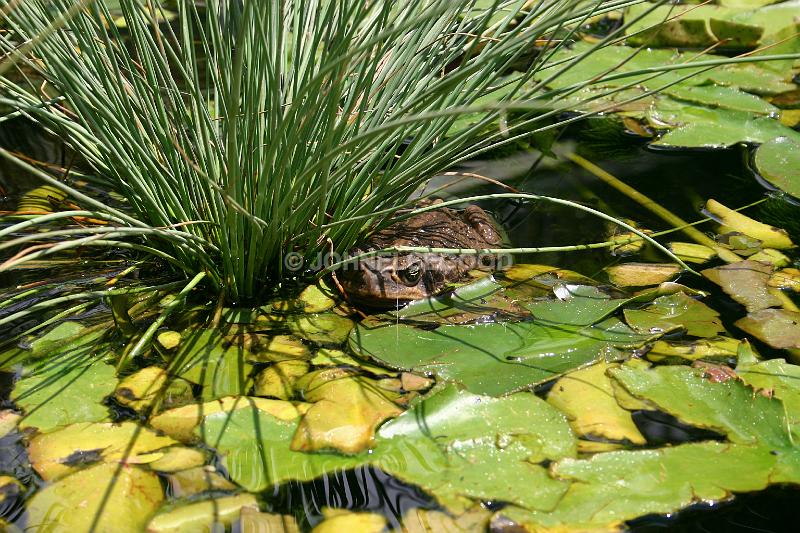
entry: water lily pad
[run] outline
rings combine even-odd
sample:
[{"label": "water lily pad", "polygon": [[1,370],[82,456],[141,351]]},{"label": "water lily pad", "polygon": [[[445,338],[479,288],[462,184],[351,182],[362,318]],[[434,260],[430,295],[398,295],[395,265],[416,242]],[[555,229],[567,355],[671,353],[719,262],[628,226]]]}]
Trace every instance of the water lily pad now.
[{"label": "water lily pad", "polygon": [[165,510],[160,511],[147,523],[147,531],[154,533],[191,533],[197,531],[213,531],[220,527],[229,525],[238,520],[243,509],[248,508],[258,509],[258,504],[255,496],[251,494],[241,494],[239,495],[223,497],[180,505],[171,506]]},{"label": "water lily pad", "polygon": [[565,489],[564,483],[552,479],[538,462],[575,455],[575,438],[562,414],[532,394],[520,393],[497,399],[475,395],[449,387],[430,397],[381,427],[371,452],[348,456],[321,452],[311,454],[290,450],[289,445],[297,426],[297,421],[283,421],[253,407],[208,416],[199,430],[207,444],[217,449],[233,479],[249,490],[258,491],[287,480],[310,480],[326,472],[370,464],[405,481],[419,485],[451,509],[464,510],[480,499],[510,501],[523,505],[546,508],[554,506]]},{"label": "water lily pad", "polygon": [[295,405],[287,401],[245,397],[226,397],[219,400],[208,402],[188,405],[165,411],[149,420],[152,427],[183,442],[191,442],[194,438],[194,431],[206,416],[218,413],[230,413],[239,409],[257,409],[262,410],[281,420],[293,420],[299,417],[300,413]]},{"label": "water lily pad", "polygon": [[660,297],[643,309],[624,309],[625,322],[637,331],[646,332],[665,332],[681,328],[685,329],[686,334],[698,337],[710,337],[724,331],[718,312],[712,309],[703,303],[690,297],[682,292]]},{"label": "water lily pad", "polygon": [[669,281],[677,276],[682,270],[680,266],[673,264],[639,263],[625,263],[605,268],[606,273],[613,284],[619,287],[643,287],[657,285]]},{"label": "water lily pad", "polygon": [[[714,199],[709,199],[706,204],[705,210],[724,226],[757,240],[755,245],[778,249],[794,248],[794,244],[785,230],[766,224],[757,221],[741,213],[728,208]],[[738,248],[732,245],[733,250]]]},{"label": "water lily pad", "polygon": [[0,411],[0,438],[4,437],[17,429],[17,425],[22,417],[20,414],[10,409],[5,409]]},{"label": "water lily pad", "polygon": [[800,142],[786,137],[778,137],[768,141],[759,147],[755,155],[755,165],[758,172],[769,183],[795,197],[800,199],[800,150]]},{"label": "water lily pad", "polygon": [[234,527],[234,531],[240,531],[243,533],[302,533],[295,517],[291,515],[282,515],[270,513],[259,512],[252,508],[247,507],[242,508],[238,528]]},{"label": "water lily pad", "polygon": [[43,432],[62,426],[80,422],[98,422],[109,418],[108,408],[102,404],[102,400],[113,392],[116,383],[115,370],[112,366],[99,361],[76,360],[66,355],[58,355],[34,370],[15,384],[11,397],[26,414],[19,424],[21,428],[33,427]]},{"label": "water lily pad", "polygon": [[163,491],[157,475],[134,466],[124,466],[111,463],[98,465],[72,474],[36,492],[27,504],[28,518],[28,527],[41,531],[72,533],[78,531],[106,531],[139,533],[143,531],[149,517],[159,506],[163,499]]},{"label": "water lily pad", "polygon": [[302,360],[286,360],[275,364],[263,370],[256,376],[254,394],[257,396],[264,396],[273,397],[284,400],[291,399],[294,395],[294,382],[301,376],[305,374],[309,371],[310,366],[309,362]]},{"label": "water lily pad", "polygon": [[284,328],[297,337],[309,341],[322,344],[339,344],[345,341],[353,325],[353,321],[347,318],[332,312],[313,314],[289,314],[285,315],[273,314],[262,315],[257,319],[256,326],[262,325],[269,328],[279,329]]},{"label": "water lily pad", "polygon": [[651,361],[657,362],[673,358],[679,358],[691,361],[708,358],[716,358],[731,359],[737,356],[739,345],[739,340],[726,337],[716,337],[694,340],[679,340],[673,341],[657,340],[651,347],[646,356]]},{"label": "water lily pad", "polygon": [[51,480],[80,469],[89,464],[100,462],[115,463],[119,461],[129,464],[140,462],[152,462],[162,455],[147,455],[158,450],[178,443],[171,438],[159,435],[132,422],[124,422],[120,424],[102,423],[82,423],[74,424],[34,437],[29,444],[28,453],[33,467],[44,480]]},{"label": "water lily pad", "polygon": [[215,491],[234,491],[237,487],[225,478],[211,466],[199,466],[174,472],[166,476],[173,496],[180,498],[190,497],[204,492]]},{"label": "water lily pad", "polygon": [[[468,533],[476,531],[487,531],[492,513],[479,507],[467,511],[456,516],[441,511],[418,508],[410,509],[403,517],[403,529],[409,533],[436,533],[440,532],[451,533]],[[492,528],[491,531],[500,531],[500,528]]]},{"label": "water lily pad", "polygon": [[313,403],[300,422],[291,444],[292,450],[303,451],[317,451],[325,449],[334,449],[347,454],[353,454],[369,448],[373,443],[374,432],[382,422],[401,413],[402,409],[389,399],[376,385],[375,380],[360,376],[346,376],[341,378],[327,381],[304,390],[302,395],[306,401]]},{"label": "water lily pad", "polygon": [[749,314],[735,323],[737,327],[756,338],[775,348],[788,349],[800,348],[800,313],[781,309],[763,309]]},{"label": "water lily pad", "polygon": [[312,529],[312,533],[338,533],[342,531],[357,531],[361,533],[378,533],[383,532],[387,525],[387,521],[385,517],[379,514],[373,513],[358,513],[349,511],[342,509],[334,509],[326,508],[322,510],[324,520]]},{"label": "water lily pad", "polygon": [[171,378],[163,368],[153,366],[142,369],[122,379],[114,392],[115,399],[121,404],[138,411],[146,410],[154,407],[158,409],[175,407],[192,401],[191,385],[187,381],[177,378]]},{"label": "water lily pad", "polygon": [[742,363],[740,357],[740,363],[736,368],[737,373],[745,383],[763,395],[780,399],[786,408],[787,424],[794,432],[796,436],[800,433],[800,366],[788,363],[783,359],[773,359],[765,361],[754,360]]},{"label": "water lily pad", "polygon": [[230,395],[246,394],[252,385],[252,366],[248,361],[250,357],[246,349],[233,345],[226,346],[225,339],[219,330],[202,329],[192,332],[184,338],[173,360],[172,372],[186,380],[202,386],[202,396],[204,400],[211,400]]},{"label": "water lily pad", "polygon": [[720,287],[735,300],[744,305],[751,312],[772,307],[780,306],[782,302],[779,298],[771,293],[767,283],[773,270],[772,264],[748,260],[734,263],[711,269],[702,270],[702,274]]},{"label": "water lily pad", "polygon": [[149,463],[148,466],[153,470],[161,472],[173,472],[200,467],[205,464],[208,458],[206,451],[200,449],[181,446],[173,446],[159,450],[159,458]]},{"label": "water lily pad", "polygon": [[670,251],[685,262],[698,263],[702,264],[711,260],[716,256],[716,251],[710,247],[694,243],[678,242],[673,242],[668,244]]},{"label": "water lily pad", "polygon": [[276,362],[309,358],[311,353],[308,346],[301,339],[288,335],[269,335],[254,333],[252,334],[247,334],[245,347],[248,351],[248,360],[252,362]]},{"label": "water lily pad", "polygon": [[359,325],[351,334],[350,345],[357,354],[370,357],[391,367],[415,372],[436,374],[439,378],[464,384],[471,391],[481,394],[498,395],[525,388],[549,380],[565,372],[605,358],[615,348],[638,348],[653,337],[636,333],[617,319],[610,318],[592,326],[577,326],[542,324],[537,322],[480,324],[469,326],[445,325],[433,330],[425,330],[402,324],[395,324],[372,328]]},{"label": "water lily pad", "polygon": [[563,376],[554,384],[547,397],[548,402],[566,414],[572,428],[578,436],[588,436],[619,441],[626,440],[634,444],[641,445],[646,442],[634,423],[630,413],[624,409],[617,403],[611,383],[605,372],[610,368],[615,368],[619,366],[601,361],[589,367],[571,372]]}]

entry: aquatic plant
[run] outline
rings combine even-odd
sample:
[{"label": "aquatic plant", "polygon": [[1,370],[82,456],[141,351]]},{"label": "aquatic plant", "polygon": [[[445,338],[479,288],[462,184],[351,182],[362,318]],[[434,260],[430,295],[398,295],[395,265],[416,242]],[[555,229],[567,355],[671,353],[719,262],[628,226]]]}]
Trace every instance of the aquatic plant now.
[{"label": "aquatic plant", "polygon": [[[559,101],[603,77],[658,77],[660,68],[614,70],[552,91],[550,81],[582,67],[595,51],[623,39],[625,24],[568,60],[555,55],[593,18],[641,1],[522,1],[327,2],[316,0],[178,2],[174,20],[165,23],[168,13],[153,1],[121,0],[115,13],[106,1],[2,1],[4,72],[15,66],[19,74],[0,79],[4,103],[59,136],[89,165],[100,187],[125,199],[121,206],[91,196],[24,162],[18,163],[69,194],[81,209],[38,217],[24,224],[46,228],[73,215],[105,222],[94,226],[51,230],[3,244],[5,248],[54,239],[58,242],[24,248],[5,267],[73,248],[91,246],[128,248],[155,255],[190,276],[202,275],[232,303],[255,299],[286,273],[283,260],[289,252],[308,258],[327,250],[343,252],[410,202],[409,195],[431,176],[491,148],[576,119],[561,119]],[[494,134],[486,136],[486,125],[507,120],[511,111],[514,119]],[[0,237],[25,229],[19,226],[5,230]],[[671,64],[662,70],[679,71],[686,66]],[[473,120],[460,120],[468,111]]]}]

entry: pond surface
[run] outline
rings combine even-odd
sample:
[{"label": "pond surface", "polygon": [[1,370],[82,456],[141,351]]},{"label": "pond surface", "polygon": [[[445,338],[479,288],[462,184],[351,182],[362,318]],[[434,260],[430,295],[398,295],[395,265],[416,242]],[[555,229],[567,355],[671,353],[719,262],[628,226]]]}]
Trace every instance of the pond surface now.
[{"label": "pond surface", "polygon": [[[414,484],[415,479],[398,474],[397,461],[409,460],[424,447],[384,459],[389,463],[344,460],[341,466],[325,469],[326,473],[303,481],[308,475],[272,473],[275,479],[293,479],[273,484],[260,473],[236,472],[247,460],[236,466],[225,462],[224,455],[241,453],[241,443],[221,444],[228,432],[206,421],[202,431],[218,432],[220,447],[214,456],[214,441],[206,439],[199,447],[206,455],[202,462],[220,479],[218,487],[212,483],[196,493],[181,494],[173,470],[152,468],[158,475],[155,485],[167,487],[167,496],[185,504],[210,496],[224,497],[238,491],[230,480],[256,493],[262,512],[294,516],[302,530],[312,528],[323,520],[323,509],[333,508],[380,514],[391,528],[403,528],[411,510],[445,511],[440,500],[451,501],[435,489],[425,490]],[[632,140],[622,151],[611,157],[598,151],[603,149],[586,141],[584,151],[605,169],[686,220],[691,222],[701,218],[700,209],[706,199],[712,197],[730,207],[752,203],[766,194],[747,166],[748,153],[743,150],[685,153],[647,150]],[[166,365],[185,381],[186,389],[174,392],[175,403],[157,408],[163,411],[187,403],[187,399],[215,400],[252,387],[251,377],[292,358],[286,354],[293,349],[310,351],[300,376],[310,371],[329,372],[334,368],[346,373],[356,368],[354,377],[368,381],[370,387],[381,381],[402,379],[395,369],[404,367],[398,364],[375,367],[388,359],[380,355],[365,362],[352,356],[363,356],[371,349],[357,340],[346,344],[348,325],[343,338],[329,323],[300,323],[274,318],[281,313],[280,302],[293,302],[297,292],[289,289],[285,295],[257,313],[267,314],[263,320],[273,332],[293,336],[284,348],[270,347],[258,358],[238,362],[240,376],[224,381],[193,374],[191,363],[178,369],[163,354],[177,354],[165,343],[155,352],[136,358],[119,373],[118,377],[130,376],[140,369]],[[574,200],[622,218],[634,219],[642,227],[657,230],[665,227],[663,222],[634,202],[570,163],[538,163],[539,153],[525,153],[502,159],[468,163],[463,170],[496,178],[522,191]],[[800,508],[793,504],[800,500],[800,492],[796,486],[781,485],[709,503],[697,503],[668,516],[652,514],[624,521],[630,531],[790,531],[800,518]],[[500,200],[489,200],[483,204],[503,225],[512,246],[550,246],[603,241],[608,238],[609,228],[587,214],[541,202],[526,205]],[[52,461],[72,467],[76,461],[92,465],[95,461],[84,445],[71,455],[63,451],[47,459],[29,456],[29,442],[36,432],[36,424],[22,432],[12,431],[0,439],[0,473],[15,477],[25,487],[17,491],[6,484],[0,517],[20,529],[32,526],[24,503],[53,483],[42,479],[62,479],[48,472],[41,462]],[[51,284],[46,290],[0,309],[1,318],[23,308],[35,299],[49,298],[79,286],[96,287],[98,279],[110,280],[131,264],[131,258],[123,254],[112,254],[102,258],[81,255],[69,261],[0,275],[0,284],[7,288],[39,283],[44,280]],[[724,442],[726,437],[722,432],[692,426],[669,414],[652,409],[631,409],[633,423],[645,440],[637,446],[629,446],[630,442],[611,449],[655,449],[667,445],[701,442]],[[229,348],[218,348],[244,342],[263,342],[248,326],[260,323],[242,317],[246,311],[228,310],[221,321],[229,326],[225,343],[220,344],[211,336],[188,337],[198,347],[190,349],[192,358],[205,349],[207,356],[201,374],[219,372],[227,360]],[[606,249],[585,251],[522,255],[515,258],[517,263],[550,265],[574,271],[590,278],[603,279],[604,268],[629,261],[625,255],[610,255]],[[676,281],[710,294],[702,302],[717,312],[724,330],[738,332],[734,322],[743,315],[743,308],[707,279],[683,274]],[[108,414],[88,420],[141,423],[148,420],[149,409],[125,401],[127,397],[105,393],[93,396]],[[49,410],[48,402],[38,398],[34,404],[14,387],[21,375],[19,368],[8,364],[12,357],[4,362],[6,372],[0,372],[0,390],[4,409]],[[99,359],[114,363],[115,355],[124,350],[129,338],[112,337],[109,344],[80,345],[80,337],[66,335],[55,342],[78,343],[78,347],[63,354],[69,357],[95,357],[94,346],[112,352]],[[141,328],[155,318],[151,308],[165,305],[162,299],[170,290],[153,298],[145,294],[138,309],[135,300],[126,302],[126,313],[114,315],[118,326],[129,310],[137,327]],[[79,311],[69,320],[88,331],[94,326],[110,327],[109,319],[113,302],[108,301]],[[162,330],[187,331],[212,315],[214,303],[198,297],[194,313],[168,323]],[[481,513],[496,513],[492,523],[495,530],[516,531],[501,518],[508,501],[483,497],[480,491],[472,499],[481,503]],[[427,394],[428,386],[416,390],[405,387],[381,393],[381,401],[390,398],[403,407],[419,407],[419,393]],[[515,298],[540,297],[541,286],[522,281],[522,288],[506,280],[499,291],[517,290]],[[503,188],[482,184],[474,187],[461,183],[449,193],[458,196],[504,192]],[[548,370],[552,377],[531,381],[531,388],[542,399],[549,397],[555,378],[563,371]],[[3,339],[9,339],[34,324],[35,318],[15,322],[2,333]],[[135,275],[151,280],[164,273],[161,265],[142,264]],[[763,357],[784,357],[785,353],[753,338],[752,344]],[[4,174],[1,182],[10,193],[24,191],[29,185]],[[444,374],[423,365],[411,369],[415,374],[448,381]],[[652,250],[645,250],[635,260],[646,262],[663,260]],[[34,338],[27,338],[16,343],[24,350],[36,349]],[[488,296],[481,296],[477,307],[499,305]],[[277,461],[297,461],[297,457],[275,452]],[[402,408],[389,415],[378,415],[376,425],[399,414]],[[367,319],[359,327],[363,333],[376,324]],[[545,457],[544,466],[564,456],[553,454]],[[96,375],[115,379],[113,368],[104,363],[109,372]],[[72,416],[67,412],[51,429],[59,427]],[[771,212],[762,208],[753,217],[769,217]],[[573,131],[571,136],[585,143],[581,131]],[[296,401],[302,397],[309,402],[309,388],[303,396],[288,396]],[[397,321],[397,339],[401,334],[399,316],[389,316]],[[15,197],[10,194],[5,200],[7,205],[14,205]],[[422,337],[435,324],[417,330]],[[240,344],[253,352],[257,351],[253,344]],[[323,353],[333,362],[318,362]],[[388,463],[394,470],[388,473],[381,467]],[[257,388],[255,396],[281,397],[274,394],[259,394]],[[392,430],[379,438],[390,441]],[[333,315],[335,321],[346,320],[341,314]],[[151,417],[150,424],[165,432],[164,426],[157,426]],[[232,427],[244,422],[231,418]],[[34,396],[37,387],[25,389]],[[127,284],[133,288],[137,284],[134,278]],[[633,350],[630,354],[642,355],[644,351]],[[65,506],[74,501],[66,495]],[[180,342],[187,343],[187,335],[183,335]],[[682,338],[678,331],[671,338]],[[47,348],[58,353],[58,346]],[[72,372],[68,365],[61,372]],[[312,438],[307,446],[317,445]],[[614,299],[621,293],[611,291]],[[780,224],[774,217],[768,222]],[[685,240],[676,234],[673,240]],[[478,320],[482,327],[488,320]],[[323,416],[336,416],[335,411]],[[140,461],[135,450],[132,455]],[[232,527],[246,529],[240,524]]]}]

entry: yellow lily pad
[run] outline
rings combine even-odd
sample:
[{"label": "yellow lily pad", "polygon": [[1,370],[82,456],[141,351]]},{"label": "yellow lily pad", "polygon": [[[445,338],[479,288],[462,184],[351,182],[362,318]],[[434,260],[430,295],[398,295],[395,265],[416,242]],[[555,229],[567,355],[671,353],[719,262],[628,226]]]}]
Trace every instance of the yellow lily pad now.
[{"label": "yellow lily pad", "polygon": [[736,358],[740,341],[725,336],[691,341],[668,341],[660,340],[653,343],[651,350],[646,354],[647,359],[656,362],[672,357],[676,357],[691,361],[711,357]]},{"label": "yellow lily pad", "polygon": [[241,513],[244,508],[258,509],[258,504],[255,496],[251,494],[240,494],[238,495],[218,498],[171,507],[155,515],[147,525],[147,533],[192,533],[198,531],[212,531],[229,526],[239,519]]},{"label": "yellow lily pad", "polygon": [[301,340],[296,337],[288,335],[256,335],[254,341],[249,348],[250,352],[249,360],[253,362],[278,362],[287,360],[306,359],[310,356],[310,351],[307,345]]},{"label": "yellow lily pad", "polygon": [[236,485],[226,479],[212,466],[198,466],[184,470],[174,472],[166,476],[169,483],[172,496],[179,498],[184,498],[205,492],[212,491],[233,491],[237,489]]},{"label": "yellow lily pad", "polygon": [[208,402],[188,405],[166,411],[150,419],[151,426],[183,442],[190,442],[196,439],[192,432],[205,416],[220,412],[231,413],[237,409],[254,408],[264,411],[281,420],[293,420],[300,416],[298,408],[290,402],[253,397],[235,397],[231,396]]},{"label": "yellow lily pad", "polygon": [[143,411],[153,407],[158,409],[163,407],[170,408],[193,401],[191,385],[183,379],[169,377],[165,369],[154,366],[144,368],[120,381],[114,393],[115,399],[121,404],[138,411]]},{"label": "yellow lily pad", "polygon": [[408,511],[403,517],[403,528],[405,533],[468,533],[476,531],[486,531],[491,517],[491,512],[481,507],[477,507],[455,516],[440,511],[415,508]]},{"label": "yellow lily pad", "polygon": [[671,280],[679,274],[682,270],[680,266],[669,263],[662,264],[650,263],[623,263],[605,269],[606,273],[613,284],[619,287],[639,287],[657,285]]},{"label": "yellow lily pad", "polygon": [[180,344],[181,338],[180,333],[173,331],[163,331],[157,335],[157,340],[162,347],[168,350],[170,350],[176,347]]},{"label": "yellow lily pad", "polygon": [[70,533],[84,531],[124,533],[139,533],[144,530],[148,518],[160,505],[164,497],[161,484],[156,474],[134,466],[122,466],[112,463],[105,463],[69,475],[35,493],[27,504],[28,528],[55,533]]},{"label": "yellow lily pad", "polygon": [[[67,426],[45,434],[38,435],[31,440],[28,449],[29,457],[34,468],[41,477],[46,480],[55,479],[95,462],[113,462],[136,463],[139,457],[178,443],[168,436],[161,436],[132,422],[124,422],[120,424],[104,423],[80,423]],[[151,456],[147,462],[160,458]]]},{"label": "yellow lily pad", "polygon": [[735,325],[750,335],[775,348],[784,349],[795,349],[800,348],[800,313],[781,309],[763,309],[749,314],[735,323]]},{"label": "yellow lily pad", "polygon": [[381,389],[377,387],[375,381],[362,376],[348,376],[316,384],[313,380],[310,386],[303,391],[304,399],[314,403],[301,420],[292,441],[291,449],[298,451],[315,451],[332,448],[348,454],[354,454],[369,448],[373,441],[375,431],[380,424],[386,420],[401,414],[403,410],[389,399]]},{"label": "yellow lily pad", "polygon": [[341,509],[332,509],[326,508],[322,510],[325,519],[312,529],[312,533],[339,533],[343,531],[355,531],[361,533],[380,533],[385,529],[387,522],[385,518],[381,515],[373,513],[356,513]]},{"label": "yellow lily pad", "polygon": [[286,361],[278,362],[262,371],[256,376],[254,394],[257,396],[264,396],[273,397],[284,400],[288,400],[294,396],[294,384],[297,379],[309,371],[310,365],[307,361],[301,360],[288,360]]},{"label": "yellow lily pad", "polygon": [[0,438],[1,438],[16,430],[18,422],[23,417],[20,414],[10,409],[5,409],[0,412]]},{"label": "yellow lily pad", "polygon": [[741,213],[730,209],[713,199],[709,199],[706,205],[706,210],[712,215],[723,225],[756,239],[760,240],[765,248],[784,249],[795,247],[785,230],[759,222]]},{"label": "yellow lily pad", "polygon": [[629,412],[618,405],[610,379],[605,372],[610,368],[619,368],[618,364],[601,361],[591,366],[565,374],[554,385],[547,396],[547,402],[566,414],[570,425],[578,436],[588,436],[617,441],[626,440],[634,444],[641,445],[647,442],[635,425]]},{"label": "yellow lily pad", "polygon": [[290,515],[284,515],[260,512],[248,507],[242,508],[239,524],[239,532],[244,533],[300,533],[300,528],[294,516]]},{"label": "yellow lily pad", "polygon": [[709,261],[715,257],[717,253],[714,249],[700,244],[681,242],[672,242],[667,246],[673,254],[685,262],[701,264]]},{"label": "yellow lily pad", "polygon": [[159,458],[147,465],[153,470],[161,472],[175,472],[201,466],[204,465],[207,459],[207,453],[200,449],[181,446],[173,446],[162,450]]},{"label": "yellow lily pad", "polygon": [[767,284],[773,270],[772,264],[756,261],[746,260],[710,269],[703,270],[701,273],[710,280],[718,285],[736,301],[744,305],[751,312],[781,305],[781,300],[771,293]]},{"label": "yellow lily pad", "polygon": [[773,274],[768,281],[768,286],[777,288],[783,290],[789,290],[795,292],[800,292],[800,269],[792,268],[785,268],[774,273]]}]

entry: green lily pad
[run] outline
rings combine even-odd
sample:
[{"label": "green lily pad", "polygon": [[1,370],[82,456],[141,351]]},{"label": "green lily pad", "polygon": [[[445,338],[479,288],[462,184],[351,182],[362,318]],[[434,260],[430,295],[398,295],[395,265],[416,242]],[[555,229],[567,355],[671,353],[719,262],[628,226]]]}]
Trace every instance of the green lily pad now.
[{"label": "green lily pad", "polygon": [[719,313],[706,305],[682,293],[675,294],[659,297],[646,307],[642,309],[624,309],[625,321],[634,329],[641,332],[666,332],[681,328],[685,329],[688,335],[699,337],[711,337],[725,331],[719,318]]},{"label": "green lily pad", "polygon": [[740,357],[740,363],[736,368],[737,373],[745,383],[763,395],[780,399],[786,408],[787,419],[786,423],[794,432],[796,436],[800,435],[800,366],[788,363],[783,359],[773,359],[765,361],[751,361],[742,363]]},{"label": "green lily pad", "polygon": [[534,529],[555,528],[575,530],[613,529],[626,520],[649,513],[670,513],[698,501],[713,501],[728,498],[731,493],[761,490],[771,483],[800,482],[800,450],[795,443],[786,422],[785,408],[781,401],[758,394],[735,378],[716,383],[702,377],[704,370],[681,366],[649,367],[640,361],[634,360],[607,372],[629,392],[688,424],[714,430],[726,436],[729,442],[703,442],[649,450],[600,453],[588,459],[564,458],[552,466],[553,476],[572,482],[555,509],[544,512],[511,507],[503,510],[503,514]]},{"label": "green lily pad", "polygon": [[231,477],[248,490],[257,491],[288,480],[309,480],[328,472],[370,464],[430,492],[451,509],[465,509],[482,499],[509,501],[538,508],[553,507],[565,489],[564,483],[550,478],[546,469],[535,463],[575,455],[576,441],[563,415],[532,394],[520,393],[497,399],[471,394],[449,386],[381,427],[370,452],[349,456],[320,452],[312,454],[290,450],[289,446],[299,420],[280,420],[253,406],[227,413],[220,412],[207,416],[198,431],[208,445],[218,450]]},{"label": "green lily pad", "polygon": [[591,326],[552,325],[537,322],[480,324],[468,326],[445,325],[433,330],[424,330],[403,324],[396,324],[370,328],[360,325],[351,333],[350,346],[359,355],[372,358],[390,367],[416,372],[436,374],[439,378],[464,384],[470,391],[481,394],[499,395],[529,387],[556,377],[565,372],[605,358],[615,348],[629,348],[640,347],[654,336],[638,334],[614,317]]},{"label": "green lily pad", "polygon": [[786,137],[777,137],[761,145],[755,153],[755,165],[758,172],[767,182],[795,197],[800,198],[800,141]]},{"label": "green lily pad", "polygon": [[749,314],[734,324],[747,333],[773,347],[781,349],[795,349],[800,348],[800,313],[781,309],[763,309]]},{"label": "green lily pad", "polygon": [[143,531],[149,517],[160,505],[164,497],[162,487],[157,475],[134,466],[126,466],[110,463],[95,466],[72,474],[36,492],[27,504],[28,518],[28,527],[41,531],[70,533],[78,531],[106,531],[138,533]]},{"label": "green lily pad", "polygon": [[102,348],[98,339],[106,332],[98,328],[88,328],[76,322],[66,321],[60,323],[42,335],[34,338],[24,347],[17,347],[0,352],[0,369],[12,370],[14,366],[23,363],[31,364],[30,361],[41,359],[47,356],[54,357],[60,354],[65,357],[69,357],[75,360],[82,359],[94,354]]},{"label": "green lily pad", "polygon": [[81,422],[97,422],[109,419],[109,409],[102,404],[103,399],[114,391],[116,384],[115,368],[100,361],[91,362],[76,360],[72,357],[60,355],[51,359],[17,382],[11,396],[18,406],[24,411],[25,415],[19,424],[20,428],[36,428],[43,433],[55,428]]},{"label": "green lily pad", "polygon": [[204,400],[221,398],[225,396],[246,394],[252,385],[252,365],[249,361],[250,356],[247,350],[235,345],[226,346],[225,339],[218,330],[202,329],[190,333],[181,343],[172,363],[173,373],[188,381],[203,386],[202,396]]},{"label": "green lily pad", "polygon": [[119,461],[129,464],[152,462],[160,458],[164,455],[151,453],[178,443],[171,438],[159,435],[132,422],[124,422],[120,424],[102,423],[82,423],[74,424],[34,437],[29,444],[28,453],[33,467],[44,480],[54,479],[78,470],[89,464],[101,462],[110,463]]}]

